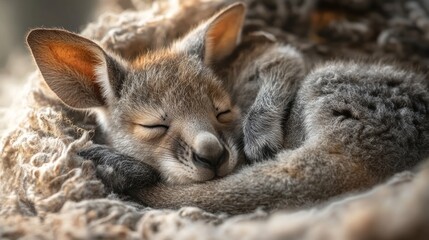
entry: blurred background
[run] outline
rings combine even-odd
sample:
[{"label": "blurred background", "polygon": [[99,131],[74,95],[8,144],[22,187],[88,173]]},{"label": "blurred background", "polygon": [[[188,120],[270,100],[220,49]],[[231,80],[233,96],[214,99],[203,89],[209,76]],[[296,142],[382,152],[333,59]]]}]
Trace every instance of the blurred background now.
[{"label": "blurred background", "polygon": [[12,1],[0,1],[0,34],[1,38],[0,43],[0,68],[3,68],[14,54],[22,54],[26,51],[25,42],[25,36],[29,29],[37,27],[59,27],[74,31],[80,31],[89,20],[94,17],[92,15],[96,6],[100,0],[37,0],[33,1],[23,0],[14,0]]},{"label": "blurred background", "polygon": [[9,120],[14,119],[13,114],[18,114],[18,111],[25,111],[25,109],[18,107],[25,94],[24,90],[30,74],[36,69],[30,57],[25,41],[26,34],[31,28],[42,27],[55,27],[62,28],[77,32],[83,29],[85,25],[95,18],[97,5],[103,2],[103,4],[108,2],[108,0],[36,0],[30,1],[26,0],[11,0],[7,1],[0,1],[0,104],[0,136],[4,133],[9,125],[14,123]]}]

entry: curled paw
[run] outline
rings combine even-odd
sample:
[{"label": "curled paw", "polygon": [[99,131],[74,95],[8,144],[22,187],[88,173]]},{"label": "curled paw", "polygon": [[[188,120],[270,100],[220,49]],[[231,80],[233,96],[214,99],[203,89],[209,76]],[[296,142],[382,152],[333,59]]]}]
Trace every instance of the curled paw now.
[{"label": "curled paw", "polygon": [[282,148],[283,142],[283,129],[282,125],[283,119],[283,111],[275,109],[260,108],[258,109],[252,109],[246,116],[243,124],[244,144],[244,151],[247,159],[251,162],[263,161],[264,160],[272,157]]}]

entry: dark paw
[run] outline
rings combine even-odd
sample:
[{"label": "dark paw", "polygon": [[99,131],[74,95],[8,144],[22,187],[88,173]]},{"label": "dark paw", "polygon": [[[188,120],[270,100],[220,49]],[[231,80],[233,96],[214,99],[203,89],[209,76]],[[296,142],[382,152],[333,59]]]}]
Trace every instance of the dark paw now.
[{"label": "dark paw", "polygon": [[110,155],[115,154],[115,150],[114,150],[110,147],[106,145],[102,145],[94,144],[90,146],[90,147],[79,152],[78,155],[86,159],[93,161],[96,166],[99,164],[103,164],[106,160],[105,158]]},{"label": "dark paw", "polygon": [[139,188],[151,186],[160,181],[160,177],[158,172],[150,166],[141,161],[122,154],[110,147],[105,145],[92,145],[92,146],[78,153],[82,157],[89,160],[92,160],[96,167],[97,178],[100,178],[107,188],[112,191],[120,193],[126,192],[136,188]]}]

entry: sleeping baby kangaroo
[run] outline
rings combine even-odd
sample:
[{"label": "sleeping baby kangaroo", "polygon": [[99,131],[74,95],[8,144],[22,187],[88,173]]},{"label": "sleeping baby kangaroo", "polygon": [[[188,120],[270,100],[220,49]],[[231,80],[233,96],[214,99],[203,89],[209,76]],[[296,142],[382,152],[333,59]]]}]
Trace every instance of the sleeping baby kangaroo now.
[{"label": "sleeping baby kangaroo", "polygon": [[[428,155],[429,139],[429,97],[427,79],[423,76],[387,65],[333,62],[316,68],[306,75],[304,62],[300,53],[288,46],[268,41],[254,41],[246,36],[239,46],[245,11],[244,5],[239,3],[227,8],[202,24],[168,48],[143,55],[134,62],[130,63],[113,56],[91,41],[70,33],[58,30],[33,30],[28,37],[28,42],[41,72],[48,85],[65,103],[75,108],[91,108],[97,112],[113,146],[122,154],[114,153],[105,148],[99,148],[93,156],[117,174],[102,176],[103,180],[119,191],[125,191],[150,207],[177,208],[183,206],[195,206],[214,212],[244,213],[261,206],[271,209],[293,208],[313,204],[338,194],[371,186],[396,172],[409,168]],[[148,188],[144,176],[154,176],[158,170],[165,182]],[[239,164],[241,144],[248,162],[254,163],[226,176]],[[240,121],[240,111],[245,117]],[[218,176],[224,178],[212,180]],[[112,175],[115,181],[109,180]]]},{"label": "sleeping baby kangaroo", "polygon": [[[94,42],[64,30],[46,29],[35,29],[29,33],[27,41],[42,75],[48,86],[65,104],[77,109],[88,109],[96,112],[99,120],[109,138],[110,144],[122,154],[128,155],[122,160],[116,161],[115,154],[104,148],[98,150],[110,155],[108,159],[100,159],[113,167],[111,171],[119,177],[123,173],[129,179],[134,178],[140,184],[150,184],[157,180],[157,173],[165,182],[176,183],[202,182],[229,174],[240,161],[238,144],[240,135],[240,111],[209,66],[220,62],[233,51],[239,41],[241,28],[244,20],[244,7],[240,4],[229,8],[198,27],[184,38],[167,48],[158,50],[141,56],[132,62],[128,62],[104,50]],[[112,182],[112,185],[129,184]],[[137,162],[132,159],[142,160]]]}]

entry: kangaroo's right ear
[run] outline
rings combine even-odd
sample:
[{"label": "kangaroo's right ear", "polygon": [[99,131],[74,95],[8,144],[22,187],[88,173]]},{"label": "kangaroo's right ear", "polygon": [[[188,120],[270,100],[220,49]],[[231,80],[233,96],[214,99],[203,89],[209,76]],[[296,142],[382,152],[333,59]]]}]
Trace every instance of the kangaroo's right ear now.
[{"label": "kangaroo's right ear", "polygon": [[105,53],[102,48],[95,43],[85,38],[64,30],[52,29],[35,29],[30,32],[27,37],[27,42],[30,48],[36,63],[41,73],[47,84],[60,99],[66,104],[74,108],[88,108],[104,106],[113,98],[118,97],[122,79],[121,73],[125,70],[119,63]]},{"label": "kangaroo's right ear", "polygon": [[227,7],[208,20],[201,24],[187,35],[180,41],[178,43],[178,47],[186,52],[199,56],[207,66],[208,65],[221,61],[232,53],[241,40],[241,34],[244,22],[246,11],[246,6],[242,3],[238,2]]}]

